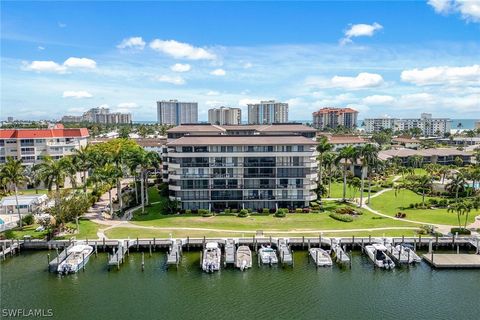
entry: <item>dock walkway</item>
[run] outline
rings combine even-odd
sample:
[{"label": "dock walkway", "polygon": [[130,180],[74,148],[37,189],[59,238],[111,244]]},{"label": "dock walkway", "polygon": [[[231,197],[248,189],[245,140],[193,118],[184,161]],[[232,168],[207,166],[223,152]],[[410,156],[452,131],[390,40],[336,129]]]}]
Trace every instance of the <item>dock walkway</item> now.
[{"label": "dock walkway", "polygon": [[0,255],[0,259],[1,259],[5,260],[7,255],[13,255],[18,251],[20,250],[20,245],[21,245],[19,241],[14,242],[16,241],[11,240],[10,243],[6,242],[3,243],[1,248]]},{"label": "dock walkway", "polygon": [[446,254],[428,253],[423,255],[423,259],[427,261],[430,265],[436,268],[480,268],[480,255],[476,254]]},{"label": "dock walkway", "polygon": [[293,256],[290,248],[287,243],[287,240],[283,238],[279,238],[277,241],[277,248],[280,260],[281,263],[284,264],[293,265]]},{"label": "dock walkway", "polygon": [[128,253],[130,247],[136,245],[138,241],[134,240],[130,241],[131,240],[120,240],[122,241],[118,241],[118,244],[116,248],[110,256],[109,254],[108,267],[115,266],[116,266],[118,270],[120,266],[124,261],[125,257]]},{"label": "dock walkway", "polygon": [[235,262],[235,241],[232,239],[227,239],[225,243],[225,264],[234,264]]},{"label": "dock walkway", "polygon": [[182,250],[182,241],[178,239],[176,240],[172,240],[167,256],[167,265],[178,265],[180,261]]},{"label": "dock walkway", "polygon": [[48,268],[50,272],[56,272],[58,268],[58,267],[67,257],[71,248],[76,245],[76,242],[74,240],[70,245],[66,247],[54,258],[49,262],[49,264]]}]

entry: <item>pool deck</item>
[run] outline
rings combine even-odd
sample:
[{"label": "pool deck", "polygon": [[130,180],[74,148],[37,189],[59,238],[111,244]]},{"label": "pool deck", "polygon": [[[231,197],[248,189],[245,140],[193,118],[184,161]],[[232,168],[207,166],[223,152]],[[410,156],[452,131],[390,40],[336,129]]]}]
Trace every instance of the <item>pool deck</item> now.
[{"label": "pool deck", "polygon": [[433,253],[433,262],[431,253],[423,254],[423,258],[432,266],[436,268],[480,268],[480,254],[439,254]]}]

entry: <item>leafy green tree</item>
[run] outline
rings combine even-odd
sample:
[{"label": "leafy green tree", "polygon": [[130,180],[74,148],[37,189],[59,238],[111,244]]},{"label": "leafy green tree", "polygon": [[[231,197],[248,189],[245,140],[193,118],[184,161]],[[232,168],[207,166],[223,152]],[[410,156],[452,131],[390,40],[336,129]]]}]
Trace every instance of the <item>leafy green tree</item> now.
[{"label": "leafy green tree", "polygon": [[463,175],[459,173],[451,177],[450,181],[449,181],[445,187],[446,190],[452,194],[455,194],[455,198],[458,203],[459,194],[460,192],[464,192],[465,190],[466,185],[466,181]]},{"label": "leafy green tree", "polygon": [[83,147],[83,146],[78,149],[75,149],[74,152],[73,162],[77,169],[82,172],[83,191],[86,192],[87,184],[87,172],[91,163],[91,154],[89,151],[89,146]]},{"label": "leafy green tree", "polygon": [[468,219],[468,215],[471,210],[471,209],[470,205],[466,202],[465,201],[461,201],[453,204],[446,210],[449,212],[455,212],[457,215],[458,223],[460,230],[462,227],[461,218],[459,218],[463,215],[466,215],[465,224],[465,229]]},{"label": "leafy green tree", "polygon": [[20,229],[22,226],[22,220],[18,198],[18,186],[23,183],[27,181],[25,174],[25,169],[23,165],[21,160],[16,160],[11,157],[7,157],[7,160],[5,164],[1,169],[0,173],[2,178],[5,182],[13,187],[15,195],[16,206],[19,219],[19,223]]}]

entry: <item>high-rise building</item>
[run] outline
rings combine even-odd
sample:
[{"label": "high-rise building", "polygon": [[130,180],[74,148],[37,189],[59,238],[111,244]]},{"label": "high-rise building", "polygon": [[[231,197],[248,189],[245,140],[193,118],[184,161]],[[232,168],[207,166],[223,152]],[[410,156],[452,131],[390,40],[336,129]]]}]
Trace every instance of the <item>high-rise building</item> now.
[{"label": "high-rise building", "polygon": [[222,125],[237,125],[241,124],[241,108],[219,107],[221,108],[213,108],[208,110],[208,119],[209,123],[213,124]]},{"label": "high-rise building", "polygon": [[405,119],[391,118],[368,118],[364,119],[365,127],[365,131],[368,133],[372,133],[377,132],[383,129],[390,129],[394,131],[407,131],[418,127],[424,135],[433,136],[443,136],[445,133],[450,132],[451,126],[451,120],[447,118],[432,118],[431,113],[422,113],[420,118],[409,118]]},{"label": "high-rise building", "polygon": [[269,101],[262,101],[257,104],[248,104],[248,124],[263,124],[284,123],[288,122],[288,103],[282,103],[271,100]]},{"label": "high-rise building", "polygon": [[188,123],[198,123],[198,102],[180,102],[176,100],[172,100],[166,101],[162,101],[157,101],[157,117],[158,123],[168,125],[178,125]]},{"label": "high-rise building", "polygon": [[352,128],[356,127],[358,111],[350,108],[335,108],[325,107],[316,112],[313,112],[313,127],[321,130],[329,128],[336,128],[340,126],[347,128]]},{"label": "high-rise building", "polygon": [[132,117],[130,113],[122,113],[118,112],[114,113],[110,113],[109,108],[100,107],[96,108],[92,108],[88,111],[84,112],[82,116],[75,116],[67,115],[62,117],[61,122],[68,123],[72,123],[84,122],[104,124],[130,124],[132,121]]}]

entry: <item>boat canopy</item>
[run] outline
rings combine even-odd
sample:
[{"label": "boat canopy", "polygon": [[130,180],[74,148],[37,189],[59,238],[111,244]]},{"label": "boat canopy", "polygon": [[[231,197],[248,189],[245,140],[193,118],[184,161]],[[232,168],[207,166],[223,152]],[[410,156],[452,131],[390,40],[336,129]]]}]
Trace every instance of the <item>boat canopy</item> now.
[{"label": "boat canopy", "polygon": [[209,242],[207,243],[206,244],[206,249],[214,249],[218,248],[218,243],[214,242]]}]

